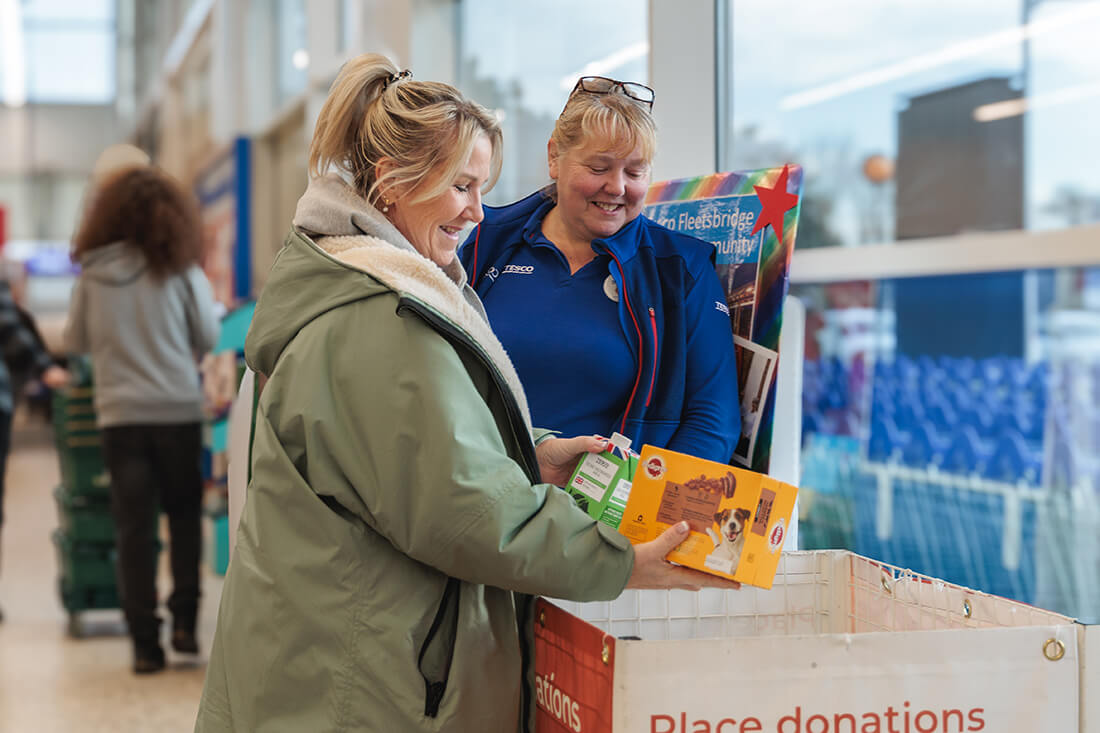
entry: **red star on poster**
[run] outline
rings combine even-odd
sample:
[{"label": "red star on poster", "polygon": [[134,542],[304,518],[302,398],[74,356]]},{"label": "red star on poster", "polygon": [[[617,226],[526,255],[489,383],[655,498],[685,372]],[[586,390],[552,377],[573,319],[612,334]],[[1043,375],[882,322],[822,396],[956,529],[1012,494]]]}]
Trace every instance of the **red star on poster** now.
[{"label": "red star on poster", "polygon": [[785,165],[773,188],[768,188],[758,185],[754,185],[754,189],[761,203],[761,211],[750,234],[754,234],[771,224],[779,242],[783,241],[784,216],[786,211],[794,208],[798,201],[798,196],[787,192],[788,169],[789,166]]}]

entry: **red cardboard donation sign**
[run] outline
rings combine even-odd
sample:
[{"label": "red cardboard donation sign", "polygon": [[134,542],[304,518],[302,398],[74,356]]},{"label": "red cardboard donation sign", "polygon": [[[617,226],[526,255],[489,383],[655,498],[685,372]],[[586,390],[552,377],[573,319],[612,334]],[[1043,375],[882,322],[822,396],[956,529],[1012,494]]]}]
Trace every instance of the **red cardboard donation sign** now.
[{"label": "red cardboard donation sign", "polygon": [[534,629],[535,643],[535,675],[536,733],[612,733],[612,703],[615,639],[601,630],[539,598],[536,605]]}]

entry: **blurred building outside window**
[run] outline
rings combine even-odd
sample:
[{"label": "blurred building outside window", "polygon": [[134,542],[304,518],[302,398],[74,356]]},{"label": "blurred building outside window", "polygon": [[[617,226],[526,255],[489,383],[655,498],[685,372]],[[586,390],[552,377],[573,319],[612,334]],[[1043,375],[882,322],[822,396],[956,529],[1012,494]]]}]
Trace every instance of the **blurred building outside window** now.
[{"label": "blurred building outside window", "polygon": [[[733,2],[728,40],[733,45],[728,76],[734,111],[723,133],[731,139],[726,169],[775,164],[776,158],[797,160],[806,167],[805,202],[799,235],[799,247],[881,243],[916,235],[906,230],[953,234],[979,229],[1008,228],[1018,220],[1027,229],[1048,229],[1100,221],[1100,169],[1082,162],[1100,157],[1100,139],[1087,122],[1100,114],[1100,61],[1092,41],[1100,31],[1100,3],[1094,1],[1014,0],[888,4],[859,0],[816,6],[785,0],[776,3]],[[1021,191],[1003,190],[1005,179],[1022,181]],[[934,124],[939,135],[934,141],[920,137]]]}]

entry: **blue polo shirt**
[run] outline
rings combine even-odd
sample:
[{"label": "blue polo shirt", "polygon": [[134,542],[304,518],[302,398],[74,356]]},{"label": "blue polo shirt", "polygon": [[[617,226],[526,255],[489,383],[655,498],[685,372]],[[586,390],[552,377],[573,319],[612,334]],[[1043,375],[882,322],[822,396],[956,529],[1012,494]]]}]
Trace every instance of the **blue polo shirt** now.
[{"label": "blue polo shirt", "polygon": [[610,297],[605,285],[613,261],[606,255],[599,255],[571,276],[568,263],[562,252],[538,231],[532,232],[510,261],[499,273],[483,301],[492,327],[507,350],[523,384],[535,426],[561,431],[563,437],[591,434],[610,436],[629,398],[636,375],[636,362],[620,322],[618,302]]}]

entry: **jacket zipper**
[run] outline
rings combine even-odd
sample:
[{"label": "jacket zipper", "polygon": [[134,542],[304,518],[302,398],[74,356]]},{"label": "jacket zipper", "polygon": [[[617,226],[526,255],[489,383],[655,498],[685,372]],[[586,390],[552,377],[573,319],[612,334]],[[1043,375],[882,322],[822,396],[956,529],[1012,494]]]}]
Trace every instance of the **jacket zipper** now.
[{"label": "jacket zipper", "polygon": [[533,656],[528,643],[527,628],[528,622],[532,620],[534,596],[524,594],[520,600],[520,609],[517,615],[519,641],[522,661],[521,670],[521,730],[525,733],[530,733],[530,727],[529,723],[532,702],[527,679],[528,660]]},{"label": "jacket zipper", "polygon": [[[460,583],[456,578],[448,577],[440,603],[426,637],[420,648],[417,661],[425,686],[425,716],[433,718],[437,716],[449,678],[458,621],[458,598],[460,591]],[[434,680],[429,678],[422,668],[424,657],[452,607],[455,609],[451,615],[451,636],[452,642],[442,679]]]},{"label": "jacket zipper", "polygon": [[[504,379],[488,357],[474,342],[438,314],[410,299],[401,298],[397,310],[400,315],[406,309],[415,313],[452,342],[463,346],[477,358],[488,371],[503,398],[513,436],[523,455],[529,479],[537,483],[541,478],[534,447],[528,434],[524,440],[520,440],[518,427],[526,428],[516,401]],[[528,720],[531,707],[531,691],[527,682],[527,672],[531,663],[532,651],[526,641],[526,616],[529,612],[530,602],[529,597],[524,604],[524,611],[517,616],[520,623],[518,629],[521,657],[521,699],[522,727],[525,732],[529,731]],[[438,691],[438,698],[442,698],[442,691]]]},{"label": "jacket zipper", "polygon": [[647,408],[650,406],[651,399],[655,382],[656,371],[658,355],[658,337],[656,320],[654,307],[650,306],[648,309],[653,340],[653,357],[651,371],[651,378],[645,404]]},{"label": "jacket zipper", "polygon": [[[619,432],[626,434],[625,425],[642,378],[643,362],[643,356],[642,352],[643,344],[642,332],[630,303],[626,287],[625,274],[619,258],[608,248],[608,253],[615,262],[620,272],[621,288],[621,293],[625,307],[630,315],[637,334],[638,344],[637,360],[638,364],[638,369],[635,381],[623,415]],[[646,405],[648,406],[648,399]]]}]

